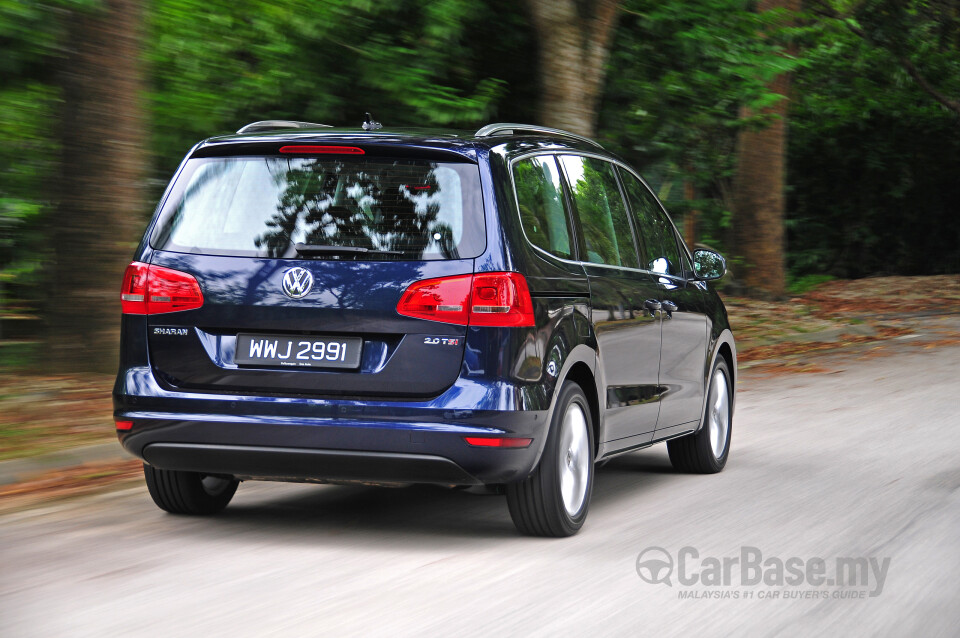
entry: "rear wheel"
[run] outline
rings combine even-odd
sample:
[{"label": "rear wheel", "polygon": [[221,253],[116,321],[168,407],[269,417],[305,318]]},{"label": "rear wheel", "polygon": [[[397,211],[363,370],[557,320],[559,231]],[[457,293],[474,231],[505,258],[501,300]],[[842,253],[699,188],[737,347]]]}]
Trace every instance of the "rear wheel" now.
[{"label": "rear wheel", "polygon": [[716,473],[723,469],[728,458],[732,429],[732,384],[729,369],[724,359],[719,356],[713,370],[708,388],[707,402],[701,426],[695,433],[667,442],[669,458],[674,468],[681,472],[700,473]]},{"label": "rear wheel", "polygon": [[160,469],[144,464],[144,474],[149,492],[157,506],[166,511],[177,514],[205,515],[217,513],[225,508],[235,494],[239,482],[231,477],[224,477],[200,473]]},{"label": "rear wheel", "polygon": [[560,537],[573,535],[581,528],[586,518],[592,492],[594,471],[593,432],[588,402],[580,387],[576,383],[568,382],[561,389],[541,459],[535,471],[522,482],[505,485],[510,514],[518,530],[525,534],[537,536]]}]

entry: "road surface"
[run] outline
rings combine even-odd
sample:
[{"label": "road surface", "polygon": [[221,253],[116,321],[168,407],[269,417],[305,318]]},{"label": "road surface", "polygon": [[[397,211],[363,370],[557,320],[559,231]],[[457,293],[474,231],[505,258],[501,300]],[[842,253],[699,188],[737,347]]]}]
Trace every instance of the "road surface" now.
[{"label": "road surface", "polygon": [[[663,445],[616,459],[599,470],[588,523],[577,537],[555,541],[517,536],[502,497],[419,487],[402,489],[246,483],[223,515],[206,519],[169,516],[155,508],[142,486],[7,513],[0,518],[0,635],[5,637],[262,636],[745,635],[755,636],[828,635],[957,636],[960,625],[960,346],[924,347],[906,342],[818,360],[821,373],[767,376],[746,372],[738,398],[730,463],[719,476],[691,476],[672,472]],[[831,585],[837,558],[861,562],[867,571],[848,585]],[[667,566],[654,572],[646,559],[659,556]],[[726,562],[729,579],[713,568]],[[815,559],[823,559],[827,571],[821,576]],[[745,574],[734,558],[753,565]],[[777,573],[777,562],[797,569]],[[753,585],[758,573],[771,580]]]}]

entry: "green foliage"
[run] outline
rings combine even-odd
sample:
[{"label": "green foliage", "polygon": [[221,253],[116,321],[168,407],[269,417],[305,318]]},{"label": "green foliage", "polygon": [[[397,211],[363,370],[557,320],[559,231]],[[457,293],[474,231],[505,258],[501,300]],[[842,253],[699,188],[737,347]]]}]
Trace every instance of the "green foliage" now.
[{"label": "green foliage", "polygon": [[[488,4],[457,0],[436,0],[424,3],[407,0],[392,3],[345,0],[317,3],[302,0],[287,0],[267,5],[249,0],[234,1],[158,0],[150,18],[147,56],[151,70],[151,106],[155,147],[162,170],[168,173],[193,142],[216,133],[230,133],[249,121],[273,118],[296,119],[357,127],[368,110],[388,126],[450,126],[471,125],[489,119],[506,93],[506,79],[518,76],[503,64],[487,64],[504,50],[476,37],[488,29],[501,2]],[[517,21],[503,21],[507,34],[518,30]]]},{"label": "green foliage", "polygon": [[812,274],[790,279],[788,283],[787,288],[788,293],[793,296],[797,296],[802,295],[822,284],[835,279],[832,275]]},{"label": "green foliage", "polygon": [[[702,212],[701,239],[712,245],[722,245],[732,205],[727,194],[735,165],[736,133],[742,128],[764,126],[771,118],[761,111],[784,98],[768,90],[767,85],[776,75],[796,69],[802,61],[784,52],[783,12],[754,13],[749,3],[741,0],[693,0],[665,3],[652,0],[634,0],[627,2],[613,49],[601,121],[601,137],[637,166],[666,200],[675,216],[692,207]],[[684,202],[682,181],[691,180],[701,195],[697,201]],[[748,116],[742,107],[748,107],[754,114]]]},{"label": "green foliage", "polygon": [[789,156],[788,262],[793,274],[826,273],[841,277],[857,277],[873,274],[932,274],[960,271],[960,221],[955,210],[960,197],[960,120],[919,85],[899,59],[905,56],[938,92],[960,99],[960,29],[956,12],[939,13],[945,4],[925,1],[889,2],[880,0],[857,3],[858,11],[847,18],[817,19],[809,30],[804,54],[809,64],[795,77],[795,99],[792,107]]},{"label": "green foliage", "polygon": [[15,293],[11,285],[32,283],[39,264],[44,231],[40,221],[42,213],[50,203],[59,147],[56,141],[57,90],[53,87],[63,34],[62,17],[68,9],[89,4],[64,0],[57,2],[32,2],[24,0],[0,0],[0,103],[0,313],[15,311],[17,298],[30,288],[22,287]]}]

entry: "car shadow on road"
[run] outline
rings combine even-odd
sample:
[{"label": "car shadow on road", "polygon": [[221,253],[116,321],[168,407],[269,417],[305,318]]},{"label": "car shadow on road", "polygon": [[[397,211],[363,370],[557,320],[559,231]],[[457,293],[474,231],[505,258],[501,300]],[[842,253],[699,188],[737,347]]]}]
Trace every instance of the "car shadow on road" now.
[{"label": "car shadow on road", "polygon": [[[203,525],[190,527],[190,531],[205,533],[214,530],[229,533],[284,536],[286,541],[299,539],[314,545],[320,539],[331,541],[348,534],[351,544],[367,541],[382,545],[384,532],[391,534],[391,543],[414,543],[422,545],[424,537],[430,537],[431,542],[469,538],[478,539],[519,538],[510,518],[505,496],[431,486],[388,488],[359,485],[306,485],[294,486],[250,484],[241,486],[236,499],[223,513],[204,521]],[[663,454],[651,450],[638,452],[612,459],[597,471],[591,509],[591,520],[620,509],[625,499],[642,499],[648,490],[678,477]]]},{"label": "car shadow on road", "polygon": [[610,459],[596,472],[593,496],[591,503],[591,516],[603,515],[609,512],[615,512],[622,507],[625,500],[633,500],[642,501],[650,491],[670,482],[675,481],[681,476],[672,467],[666,454],[665,447],[658,445],[648,449],[634,452]]}]

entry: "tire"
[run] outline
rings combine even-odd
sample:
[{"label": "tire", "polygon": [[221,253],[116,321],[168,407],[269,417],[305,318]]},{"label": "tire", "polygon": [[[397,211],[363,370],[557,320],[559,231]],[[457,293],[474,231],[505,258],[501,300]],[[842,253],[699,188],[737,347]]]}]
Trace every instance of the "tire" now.
[{"label": "tire", "polygon": [[724,467],[729,456],[732,427],[732,383],[728,365],[722,357],[718,357],[711,374],[705,410],[700,426],[696,432],[667,442],[669,458],[674,468],[680,472],[709,474],[720,472]]},{"label": "tire", "polygon": [[525,535],[548,537],[566,537],[577,533],[586,519],[592,493],[594,472],[594,453],[592,421],[588,402],[581,388],[573,382],[567,382],[561,388],[540,461],[533,473],[521,482],[506,485],[507,500],[511,517],[518,530]]},{"label": "tire", "polygon": [[176,514],[207,515],[222,511],[228,505],[236,491],[239,483],[236,479],[191,472],[158,469],[144,463],[144,474],[149,492],[156,505],[165,511]]}]

